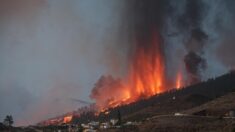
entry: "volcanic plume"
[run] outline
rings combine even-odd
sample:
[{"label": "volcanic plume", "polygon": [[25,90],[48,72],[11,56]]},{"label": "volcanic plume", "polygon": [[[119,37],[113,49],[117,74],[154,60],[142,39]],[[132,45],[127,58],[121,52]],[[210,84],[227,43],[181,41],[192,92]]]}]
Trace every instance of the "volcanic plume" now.
[{"label": "volcanic plume", "polygon": [[[175,88],[179,88],[185,85],[194,84],[209,76],[204,74],[207,70],[209,64],[211,66],[215,62],[211,59],[211,51],[207,51],[206,48],[213,39],[213,34],[208,29],[209,21],[214,5],[209,2],[200,0],[184,1],[179,2],[170,0],[135,0],[126,2],[127,7],[124,14],[123,25],[125,33],[123,32],[128,38],[128,44],[124,45],[120,44],[120,47],[124,47],[129,50],[127,57],[127,74],[118,80],[111,76],[102,76],[98,81],[92,91],[90,97],[96,101],[96,105],[101,109],[103,109],[129,103],[143,98],[147,98],[153,95]],[[217,45],[212,45],[214,49]],[[214,74],[218,74],[218,72],[213,72]]]},{"label": "volcanic plume", "polygon": [[111,76],[102,76],[95,85],[90,97],[96,100],[96,104],[101,110],[106,108],[113,107],[124,104],[130,103],[142,98],[146,98],[156,94],[158,94],[172,88],[180,87],[181,83],[182,76],[180,72],[176,76],[176,78],[172,80],[168,80],[166,76],[166,67],[164,45],[163,37],[160,33],[161,29],[160,26],[162,23],[163,12],[165,11],[164,1],[153,1],[155,0],[141,1],[138,0],[130,3],[131,7],[129,11],[131,18],[126,24],[131,25],[130,31],[132,32],[128,35],[132,36],[130,44],[130,53],[127,71],[127,76],[123,80],[115,79]]},{"label": "volcanic plume", "polygon": [[[167,90],[170,85],[166,83],[167,81],[165,75],[165,69],[164,54],[161,49],[162,49],[162,45],[161,38],[157,32],[153,31],[149,41],[138,41],[130,61],[129,67],[128,74],[125,81],[119,79],[115,79],[111,76],[102,76],[95,85],[94,89],[93,89],[91,94],[91,98],[95,99],[97,104],[99,108],[103,109],[109,107],[114,107],[118,105],[125,104],[135,101],[141,98],[145,98],[162,92]],[[175,86],[170,86],[173,87]]]},{"label": "volcanic plume", "polygon": [[186,70],[188,71],[190,82],[191,84],[196,83],[200,81],[200,76],[199,71],[200,69],[204,69],[206,67],[206,63],[205,60],[194,52],[189,52],[185,57],[184,61],[185,63]]}]

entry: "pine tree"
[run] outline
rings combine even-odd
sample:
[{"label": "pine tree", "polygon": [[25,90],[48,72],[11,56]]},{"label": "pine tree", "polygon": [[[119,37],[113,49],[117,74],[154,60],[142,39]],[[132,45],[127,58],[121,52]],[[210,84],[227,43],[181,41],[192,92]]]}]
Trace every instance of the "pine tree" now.
[{"label": "pine tree", "polygon": [[14,124],[13,117],[11,115],[7,115],[4,120],[4,124],[8,126],[12,126],[13,122]]},{"label": "pine tree", "polygon": [[121,125],[121,121],[122,123],[121,118],[121,114],[119,109],[118,111],[118,120],[117,124],[120,125]]}]

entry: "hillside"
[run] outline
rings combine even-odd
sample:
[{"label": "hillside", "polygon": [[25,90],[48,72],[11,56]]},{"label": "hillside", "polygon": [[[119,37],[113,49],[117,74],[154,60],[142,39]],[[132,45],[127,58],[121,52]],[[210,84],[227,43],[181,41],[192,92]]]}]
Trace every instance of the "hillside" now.
[{"label": "hillside", "polygon": [[[137,126],[127,127],[120,130],[121,129],[113,129],[107,131],[109,132],[132,131],[139,132],[146,132],[144,131],[153,132],[157,131],[160,132],[199,132],[197,131],[204,132],[234,132],[235,130],[235,118],[233,117],[228,117],[230,116],[225,114],[232,110],[234,110],[235,106],[235,92],[231,93],[229,93],[223,96],[210,101],[206,103],[184,111],[182,111],[183,115],[176,115],[172,114],[164,115],[157,115],[160,113],[155,113],[156,115],[146,119],[147,120],[143,120],[141,124]],[[137,112],[136,115],[130,115],[133,116],[140,115],[144,113],[148,113],[148,111],[154,111],[149,108]],[[195,115],[193,114],[206,110],[206,115]]]},{"label": "hillside", "polygon": [[163,101],[156,103],[156,104],[149,107],[147,107],[141,110],[131,114],[124,117],[125,120],[142,120],[144,116],[145,118],[150,117],[157,115],[173,114],[182,110],[189,109],[202,104],[211,100],[212,99],[198,94],[191,94],[186,96],[178,97],[174,96]]},{"label": "hillside", "polygon": [[183,112],[183,113],[188,114],[192,114],[197,113],[201,111],[205,111],[207,115],[212,116],[221,116],[225,115],[231,110],[235,110],[235,92],[233,92],[216,99],[204,104],[188,110],[184,111]]},{"label": "hillside", "polygon": [[88,120],[94,120],[102,122],[102,121],[106,121],[113,118],[117,118],[117,116],[119,110],[124,120],[131,120],[133,121],[138,120],[142,120],[149,117],[156,115],[168,114],[172,114],[176,112],[183,111],[196,107],[215,99],[225,95],[232,92],[235,92],[235,72],[233,71],[229,73],[216,78],[213,78],[203,82],[177,90],[173,89],[167,92],[153,96],[147,99],[140,100],[136,102],[127,105],[121,106],[107,110],[107,112],[110,114],[102,113],[98,116],[94,116],[92,113],[88,112],[83,113],[79,118],[74,118],[73,121],[75,123],[85,123],[90,121]]},{"label": "hillside", "polygon": [[[67,129],[69,124],[74,124],[78,125],[84,123],[86,124],[92,121],[107,122],[111,119],[117,119],[119,112],[122,119],[123,126],[120,128],[115,128],[104,130],[102,129],[101,131],[115,132],[123,131],[146,132],[144,131],[174,132],[220,132],[235,132],[235,118],[223,118],[231,110],[235,108],[235,72],[231,72],[221,76],[214,79],[210,79],[204,82],[183,88],[177,90],[173,89],[164,93],[153,96],[147,99],[143,99],[133,103],[126,105],[110,109],[96,116],[92,110],[84,108],[82,115],[72,117],[72,121],[67,123],[60,123],[52,125],[46,126],[42,125],[23,128],[13,128],[16,129],[22,129],[23,132],[26,129],[33,129],[29,131],[44,130],[56,130],[60,128]],[[138,125],[125,126],[125,122],[137,122]],[[175,113],[180,113],[180,115],[175,115]]]}]

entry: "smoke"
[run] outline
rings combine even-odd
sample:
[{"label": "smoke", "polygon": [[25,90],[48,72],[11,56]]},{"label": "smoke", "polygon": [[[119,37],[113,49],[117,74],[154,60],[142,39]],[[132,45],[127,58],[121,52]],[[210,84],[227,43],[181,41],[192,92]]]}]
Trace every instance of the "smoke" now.
[{"label": "smoke", "polygon": [[[119,91],[122,91],[122,88],[124,88],[124,86],[121,81],[120,79],[115,79],[111,76],[110,75],[108,76],[101,76],[97,82],[96,82],[94,87],[91,92],[91,96],[90,94],[91,99],[92,99],[96,100],[96,104],[99,108],[99,106],[105,107],[108,106],[111,101],[115,100],[121,96],[122,96],[123,93]],[[105,95],[107,96],[104,96]]]},{"label": "smoke", "polygon": [[200,77],[199,73],[201,72],[198,70],[202,69],[204,70],[206,66],[205,60],[199,56],[194,52],[190,52],[185,56],[184,60],[186,69],[189,74],[191,80],[190,81],[191,84],[200,82],[201,77]]},{"label": "smoke", "polygon": [[[168,68],[168,77],[171,77],[177,70],[177,66],[184,70],[185,74],[184,77],[187,82],[192,84],[192,80],[203,80],[220,75],[228,71],[232,67],[230,62],[230,66],[223,61],[226,60],[222,54],[218,55],[218,50],[221,51],[221,47],[227,50],[229,46],[224,45],[234,45],[222,42],[231,39],[231,36],[226,38],[227,30],[230,26],[230,30],[234,31],[232,24],[234,20],[234,15],[233,11],[229,10],[228,6],[232,6],[229,4],[235,5],[230,0],[226,1],[217,0],[215,1],[209,0],[205,1],[201,0],[194,0],[186,1],[188,0],[175,1],[169,0],[167,3],[170,10],[164,19],[164,24],[162,27],[162,32],[165,46],[166,59]],[[224,17],[217,17],[223,14]]]},{"label": "smoke", "polygon": [[[183,74],[184,85],[192,84],[213,77],[220,75],[230,70],[232,63],[234,59],[226,59],[231,57],[233,53],[229,49],[228,47],[234,48],[232,42],[234,34],[234,27],[232,23],[234,22],[234,10],[231,5],[234,6],[234,2],[218,0],[176,0],[134,0],[126,2],[126,13],[124,13],[123,27],[122,30],[128,38],[125,40],[129,42],[127,45],[118,45],[123,49],[128,49],[127,57],[128,59],[129,69],[127,73],[134,71],[141,83],[147,90],[150,86],[145,83],[149,83],[147,71],[151,71],[151,76],[158,67],[153,60],[160,57],[161,66],[166,67],[162,70],[167,83],[171,85],[180,70]],[[92,92],[93,98],[95,94],[108,100],[112,96],[105,96],[107,89],[105,81],[102,81],[102,86],[96,85],[94,89],[102,92]],[[229,53],[223,54],[226,50],[230,51]],[[99,98],[94,98],[98,102],[99,102]],[[158,41],[153,41],[155,37]],[[113,87],[109,87],[110,92]],[[123,82],[129,79],[125,78]],[[157,74],[161,74],[159,70]],[[226,42],[227,47],[224,47]],[[116,92],[116,87],[113,88]],[[226,58],[223,56],[227,55]],[[135,91],[134,87],[132,90]],[[147,57],[142,57],[146,55]]]},{"label": "smoke", "polygon": [[[90,102],[89,93],[92,91],[91,97],[96,101],[101,100],[101,103],[107,104],[105,99],[111,100],[121,95],[117,87],[121,87],[127,78],[126,76],[130,71],[130,67],[140,71],[139,75],[144,81],[146,72],[151,72],[157,68],[149,68],[146,70],[137,65],[138,60],[137,56],[139,51],[151,57],[143,60],[149,61],[151,65],[157,64],[153,60],[156,55],[160,56],[162,64],[165,66],[164,73],[166,74],[165,78],[170,82],[174,80],[179,68],[182,72],[184,81],[192,82],[192,80],[203,80],[220,75],[235,67],[234,37],[235,31],[234,23],[235,21],[235,2],[231,0],[128,0],[118,0],[114,1],[106,0],[99,1],[87,0],[71,0],[67,1],[59,0],[39,0],[35,1],[27,0],[2,0],[0,6],[0,29],[1,27],[0,36],[0,104],[1,108],[0,113],[0,119],[3,119],[5,115],[12,114],[15,119],[17,125],[24,124],[32,124],[44,119],[75,109],[81,105],[81,103],[71,100],[75,98]],[[105,98],[100,94],[104,91],[107,91],[111,94]],[[98,79],[96,84],[94,90],[90,90]],[[99,79],[101,75],[109,75],[113,76],[104,76]],[[153,40],[157,42],[152,44]],[[113,88],[107,86],[113,85]]]},{"label": "smoke", "polygon": [[[203,27],[204,21],[208,12],[208,5],[204,1],[198,0],[187,1],[183,0],[177,2],[170,0],[150,0],[144,1],[138,0],[134,0],[129,3],[129,10],[128,14],[131,18],[127,20],[127,24],[131,25],[132,29],[128,32],[132,33],[133,40],[130,45],[131,49],[144,49],[146,53],[151,52],[150,50],[158,48],[160,49],[153,54],[157,54],[156,52],[160,52],[160,54],[163,58],[165,65],[167,66],[166,71],[168,76],[168,80],[173,80],[179,69],[182,69],[186,73],[185,78],[190,82],[196,78],[200,80],[201,76],[201,72],[205,70],[207,61],[204,56],[204,48],[207,43],[208,37],[207,33],[204,31]],[[151,44],[151,40],[153,32],[157,32],[156,37],[160,37],[162,41],[159,41],[158,47],[154,47]],[[200,58],[204,61],[193,60],[195,61],[188,61],[191,51],[198,56],[195,58]],[[194,64],[188,64],[191,62],[196,62],[201,63],[205,64],[200,64],[191,68],[188,67]],[[190,69],[194,69],[198,72],[190,72],[189,68]],[[129,60],[134,60],[131,56]],[[203,68],[198,65],[204,65]],[[153,55],[153,58],[157,56]]]},{"label": "smoke", "polygon": [[21,0],[17,1],[11,0],[2,0],[0,6],[1,21],[0,22],[0,60],[1,64],[0,69],[1,74],[0,77],[0,121],[4,119],[5,115],[12,114],[16,125],[24,125],[37,123],[39,121],[71,111],[85,105],[70,99],[73,98],[84,100],[90,102],[89,94],[92,87],[97,78],[104,74],[122,75],[124,73],[123,66],[118,64],[124,64],[125,59],[120,59],[123,54],[124,50],[118,52],[116,47],[120,43],[125,43],[119,37],[120,18],[122,13],[123,3],[118,1],[111,2],[108,0],[99,1],[87,0],[72,0],[68,1],[58,0],[39,0],[35,1],[27,0]]},{"label": "smoke", "polygon": [[71,98],[72,101],[78,102],[82,104],[90,105],[91,103],[83,100]]},{"label": "smoke", "polygon": [[[216,34],[214,35],[216,40],[217,40],[217,46],[215,50],[216,54],[216,56],[222,63],[222,64],[226,66],[226,68],[234,69],[235,67],[234,54],[233,50],[235,49],[235,43],[234,45],[235,39],[235,27],[233,26],[235,21],[235,15],[234,13],[235,9],[233,8],[235,4],[235,2],[231,0],[227,0],[226,2],[221,1],[217,1],[216,7],[215,6],[211,12],[214,11],[213,16],[214,14],[214,17],[210,22],[208,25],[213,22],[213,26],[216,27]],[[215,17],[217,16],[222,16],[221,18]],[[218,7],[220,8],[216,9],[214,8]]]}]

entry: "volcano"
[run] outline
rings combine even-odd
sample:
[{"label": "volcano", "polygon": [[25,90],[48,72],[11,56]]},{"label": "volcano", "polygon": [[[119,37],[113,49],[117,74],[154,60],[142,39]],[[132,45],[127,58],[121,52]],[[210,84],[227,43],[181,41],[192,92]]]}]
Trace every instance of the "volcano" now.
[{"label": "volcano", "polygon": [[111,76],[102,76],[95,85],[93,89],[90,97],[96,101],[96,104],[99,110],[103,111],[108,108],[111,108],[131,103],[141,99],[147,98],[160,93],[164,92],[168,90],[182,87],[183,83],[183,76],[179,68],[177,76],[171,81],[166,78],[166,67],[164,55],[163,50],[163,46],[162,39],[156,31],[152,31],[152,33],[148,40],[142,41],[137,41],[132,57],[130,61],[128,73],[125,80],[116,79]]}]

